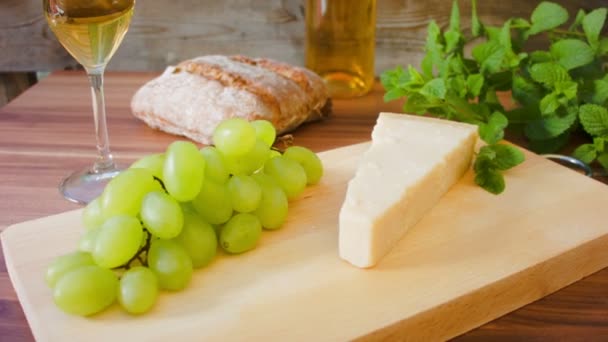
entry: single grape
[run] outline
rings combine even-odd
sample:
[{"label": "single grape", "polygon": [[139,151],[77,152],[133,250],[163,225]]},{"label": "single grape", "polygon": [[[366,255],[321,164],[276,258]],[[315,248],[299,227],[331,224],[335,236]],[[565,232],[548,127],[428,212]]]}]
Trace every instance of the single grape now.
[{"label": "single grape", "polygon": [[125,215],[136,216],[139,212],[143,198],[147,192],[157,189],[158,185],[149,171],[145,169],[134,168],[125,170],[111,180],[106,186],[101,196],[101,207],[104,218],[105,219],[118,215]]},{"label": "single grape", "polygon": [[234,210],[243,213],[252,212],[257,208],[260,202],[262,194],[260,186],[249,176],[242,175],[244,176],[234,176],[228,181],[227,185],[231,200]]},{"label": "single grape", "polygon": [[263,228],[274,230],[280,228],[286,220],[288,212],[288,200],[284,192],[271,176],[261,173],[253,174],[252,178],[261,186],[262,194],[260,206],[252,213],[257,216]]},{"label": "single grape", "polygon": [[132,164],[131,164],[130,168],[141,168],[146,169],[154,176],[162,180],[163,178],[163,170],[165,159],[164,153],[159,153],[157,154],[153,154],[145,156],[139,159]]},{"label": "single grape", "polygon": [[233,216],[224,226],[221,231],[220,240],[220,244],[225,251],[234,254],[242,253],[253,249],[257,244],[261,236],[262,228],[259,219],[255,216],[251,214],[241,213]]},{"label": "single grape", "polygon": [[212,261],[216,254],[217,246],[217,240],[215,232],[212,226],[206,222],[195,212],[184,212],[184,226],[180,235],[174,239],[181,244],[192,260],[192,264],[194,268],[199,268],[207,265]]},{"label": "single grape", "polygon": [[160,239],[152,242],[148,255],[148,264],[150,268],[156,275],[159,282],[159,288],[167,290],[176,291],[185,288],[191,280],[193,268],[191,259],[181,245],[177,242],[173,240],[166,240]]},{"label": "single grape", "polygon": [[276,138],[276,130],[272,123],[266,120],[256,120],[251,122],[251,124],[254,128],[256,133],[256,137],[261,140],[269,147],[273,145]]},{"label": "single grape", "polygon": [[54,259],[48,267],[46,273],[45,278],[48,286],[53,288],[59,279],[64,275],[74,269],[84,266],[95,265],[92,256],[88,253],[79,251],[68,254],[59,256]]},{"label": "single grape", "polygon": [[304,169],[306,173],[307,183],[309,185],[313,185],[318,183],[323,174],[323,167],[322,163],[320,159],[315,153],[308,149],[304,147],[298,146],[292,146],[287,148],[283,154],[284,157],[291,159],[299,163]]},{"label": "single grape", "polygon": [[60,278],[55,285],[53,293],[54,300],[57,306],[64,311],[71,314],[83,316],[88,316],[100,312],[112,304],[116,299],[118,284],[118,280],[115,274],[110,270],[94,265],[82,266],[72,270]]},{"label": "single grape", "polygon": [[95,244],[100,231],[100,229],[92,229],[94,230],[90,230],[86,231],[79,241],[78,248],[79,251],[87,252],[91,253],[94,249]]},{"label": "single grape", "polygon": [[264,166],[264,173],[272,177],[283,190],[289,199],[293,199],[300,195],[305,188],[307,180],[305,171],[301,165],[291,159],[286,158],[283,156],[268,159]]},{"label": "single grape", "polygon": [[170,196],[162,192],[155,191],[147,194],[143,200],[140,215],[144,225],[154,236],[165,239],[170,239],[176,237],[181,232],[183,224],[183,218],[182,209],[179,203]]},{"label": "single grape", "polygon": [[264,142],[257,140],[253,148],[245,154],[237,157],[226,156],[225,159],[230,174],[235,175],[249,175],[262,168],[270,153],[270,149]]},{"label": "single grape", "polygon": [[82,213],[82,219],[84,227],[88,229],[95,229],[99,227],[104,222],[105,218],[103,214],[102,215],[101,200],[99,196],[87,204]]},{"label": "single grape", "polygon": [[134,217],[125,215],[111,217],[101,226],[92,253],[93,258],[97,265],[106,268],[112,268],[120,266],[126,263],[136,254],[140,247],[143,236],[143,229],[138,219]]},{"label": "single grape", "polygon": [[128,312],[132,314],[141,314],[150,310],[156,302],[158,297],[158,281],[155,273],[148,268],[141,266],[137,266],[126,271],[122,276],[120,280],[118,294],[118,301],[123,308]]},{"label": "single grape", "polygon": [[205,170],[205,179],[210,179],[220,184],[224,183],[228,180],[229,174],[226,162],[222,153],[213,146],[206,146],[200,150],[206,163]]},{"label": "single grape", "polygon": [[220,150],[223,154],[234,157],[243,155],[253,148],[256,140],[256,133],[254,128],[247,120],[240,118],[231,118],[221,122],[215,129],[213,135],[213,141],[218,150]]},{"label": "single grape", "polygon": [[199,193],[196,198],[192,201],[192,205],[205,221],[211,224],[223,224],[232,216],[233,210],[229,192],[226,184],[219,184],[207,178],[203,183],[203,185]]},{"label": "single grape", "polygon": [[271,150],[269,154],[268,159],[275,158],[273,157],[278,157],[282,155],[279,151],[275,150]]},{"label": "single grape", "polygon": [[175,141],[167,149],[165,156],[165,161],[163,171],[163,178],[165,187],[170,195],[180,202],[191,201],[198,193],[201,187],[204,177],[205,171],[205,160],[196,146],[192,143],[184,141]]}]

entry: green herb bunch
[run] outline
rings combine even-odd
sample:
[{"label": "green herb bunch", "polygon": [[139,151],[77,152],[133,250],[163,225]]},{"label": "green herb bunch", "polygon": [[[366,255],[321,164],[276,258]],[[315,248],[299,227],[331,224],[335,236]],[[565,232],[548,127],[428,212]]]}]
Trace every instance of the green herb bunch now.
[{"label": "green herb bunch", "polygon": [[[590,136],[589,143],[580,145],[574,152],[574,156],[587,163],[596,161],[608,170],[608,75],[605,68],[608,57],[608,38],[601,38],[601,32],[606,20],[607,8],[600,8],[587,13],[581,9],[569,27],[563,28],[569,18],[567,10],[553,2],[542,2],[534,10],[530,19],[512,18],[499,27],[482,24],[477,14],[476,1],[472,1],[471,35],[466,36],[461,29],[459,6],[454,0],[449,26],[443,32],[434,20],[429,23],[424,57],[419,70],[410,65],[406,70],[399,67],[382,73],[381,80],[386,90],[385,101],[406,97],[404,112],[420,114],[430,113],[434,116],[478,125],[480,137],[487,143],[478,153],[474,162],[475,182],[491,193],[500,194],[505,188],[503,172],[524,161],[524,153],[511,145],[498,143],[504,138],[504,130],[509,126],[524,134],[532,150],[543,154],[557,151],[567,143],[572,133],[582,128]],[[545,34],[550,42],[549,49],[530,52],[525,49],[529,37]],[[501,91],[510,91],[517,105],[515,109],[505,110],[496,93]],[[471,56],[465,56],[464,46],[473,41]]]}]

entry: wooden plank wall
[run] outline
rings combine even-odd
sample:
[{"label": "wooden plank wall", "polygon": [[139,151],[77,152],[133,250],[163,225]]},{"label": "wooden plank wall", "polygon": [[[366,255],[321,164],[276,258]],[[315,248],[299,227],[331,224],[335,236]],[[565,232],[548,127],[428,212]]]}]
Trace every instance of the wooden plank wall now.
[{"label": "wooden plank wall", "polygon": [[[123,44],[109,65],[109,70],[160,71],[167,65],[189,57],[206,54],[232,54],[236,53],[274,58],[299,65],[303,64],[304,20],[305,0],[173,0],[169,1],[149,0],[139,0],[136,6],[136,13],[130,30]],[[78,67],[76,63],[58,43],[44,20],[42,13],[42,0],[3,0],[0,6],[0,72],[15,71],[46,71]],[[380,72],[399,64],[418,63],[421,58],[428,20],[435,19],[444,27],[449,19],[451,0],[378,0],[377,28],[376,71]],[[507,17],[518,16],[529,17],[532,10],[540,1],[528,0],[495,0],[489,1],[479,1],[479,11],[485,23],[502,23]],[[608,5],[608,0],[556,0],[571,10],[572,16],[579,7],[588,9]],[[467,27],[470,8],[470,0],[459,0]]]}]

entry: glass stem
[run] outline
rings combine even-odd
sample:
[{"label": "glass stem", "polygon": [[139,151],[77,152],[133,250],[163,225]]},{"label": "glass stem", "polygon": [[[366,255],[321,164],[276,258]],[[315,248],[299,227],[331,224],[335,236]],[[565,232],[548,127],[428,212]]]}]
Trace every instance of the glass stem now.
[{"label": "glass stem", "polygon": [[88,76],[91,86],[91,90],[93,102],[93,109],[95,124],[96,139],[98,154],[98,158],[94,165],[93,170],[94,173],[104,172],[108,170],[115,169],[115,165],[111,154],[110,149],[106,117],[106,112],[103,85],[104,79],[103,80],[104,69],[93,70],[87,71]]}]

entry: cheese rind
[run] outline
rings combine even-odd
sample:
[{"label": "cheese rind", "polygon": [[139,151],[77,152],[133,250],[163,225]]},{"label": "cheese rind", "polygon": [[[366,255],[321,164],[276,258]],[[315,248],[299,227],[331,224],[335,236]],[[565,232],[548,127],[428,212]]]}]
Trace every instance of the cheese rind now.
[{"label": "cheese rind", "polygon": [[363,156],[354,178],[349,183],[345,199],[339,215],[339,252],[341,257],[356,266],[364,268],[373,266],[394,247],[410,227],[416,224],[462,176],[470,166],[478,136],[477,126],[438,119],[401,114],[381,113],[372,134],[372,144]]}]

